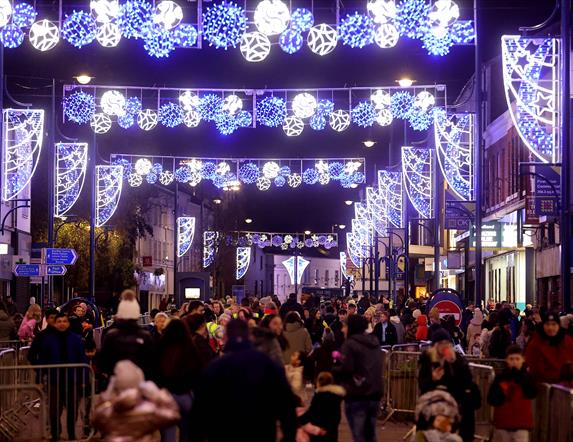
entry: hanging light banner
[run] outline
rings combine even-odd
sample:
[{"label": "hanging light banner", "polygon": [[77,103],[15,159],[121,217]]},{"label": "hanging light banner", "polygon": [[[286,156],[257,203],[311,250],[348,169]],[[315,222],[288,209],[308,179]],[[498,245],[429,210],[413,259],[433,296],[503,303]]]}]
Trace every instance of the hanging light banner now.
[{"label": "hanging light banner", "polygon": [[397,172],[384,170],[380,170],[378,173],[378,187],[380,195],[386,202],[387,218],[391,226],[395,228],[404,228],[403,211],[402,172]]},{"label": "hanging light banner", "polygon": [[510,114],[514,124],[523,142],[540,161],[556,163],[560,161],[559,140],[559,118],[561,97],[560,58],[560,40],[555,38],[527,38],[519,36],[502,36],[503,75],[506,97]]},{"label": "hanging light banner", "polygon": [[[296,280],[296,284],[300,284],[305,270],[310,263],[311,262],[300,256],[292,256],[282,262],[285,267],[289,275],[292,285],[294,285]],[[295,258],[296,260],[296,266],[295,263]]]},{"label": "hanging light banner", "polygon": [[363,219],[351,219],[352,230],[353,234],[354,232],[355,238],[363,246],[360,255],[364,258],[366,258],[368,254],[368,250],[373,244],[373,228],[372,224],[369,220]]},{"label": "hanging light banner", "polygon": [[255,185],[260,191],[266,191],[273,187],[283,187],[296,188],[302,185],[326,185],[330,183],[336,183],[345,188],[354,188],[365,182],[365,158],[295,159],[243,159],[221,158],[161,157],[149,157],[134,155],[114,154],[109,158],[112,164],[122,165],[124,172],[124,177],[131,187],[139,187],[145,182],[149,184],[159,183],[168,186],[175,181],[195,187],[203,181],[209,182],[218,188],[225,190],[237,190],[243,185]]},{"label": "hanging light banner", "polygon": [[372,187],[366,187],[366,203],[370,216],[374,230],[382,237],[388,237],[387,200],[382,197],[382,196],[378,190]]},{"label": "hanging light banner", "polygon": [[188,252],[191,247],[193,240],[195,232],[195,217],[177,217],[177,243],[178,257],[182,257]]},{"label": "hanging light banner", "polygon": [[247,272],[250,264],[251,256],[251,247],[237,247],[236,252],[236,279],[239,280],[245,276]]},{"label": "hanging light banner", "polygon": [[283,250],[309,248],[317,248],[321,247],[327,250],[338,247],[338,235],[334,233],[313,233],[309,234],[289,233],[257,232],[250,232],[240,231],[238,232],[231,232],[225,235],[226,245],[244,247],[249,246],[256,246],[260,248],[273,247],[281,248]]},{"label": "hanging light banner", "polygon": [[219,237],[219,233],[214,231],[205,231],[203,234],[203,268],[209,267],[213,262],[215,258],[218,246]]},{"label": "hanging light banner", "polygon": [[59,217],[63,216],[68,212],[78,199],[81,193],[84,184],[88,157],[88,143],[56,143],[55,177],[55,195],[54,216]]},{"label": "hanging light banner", "polygon": [[431,149],[415,148],[406,146],[402,148],[402,170],[405,188],[410,201],[418,213],[421,218],[428,219],[433,217],[433,186],[432,179],[434,171],[433,167],[435,151]]},{"label": "hanging light banner", "polygon": [[109,132],[114,126],[122,130],[138,127],[145,132],[160,127],[168,128],[183,127],[194,128],[201,124],[212,124],[221,135],[229,135],[242,128],[266,127],[282,129],[285,135],[291,137],[301,135],[305,130],[342,132],[353,126],[367,128],[375,125],[388,126],[395,120],[407,121],[412,129],[418,131],[427,131],[433,123],[433,109],[446,106],[446,85],[423,85],[409,86],[302,89],[186,89],[122,86],[81,86],[70,84],[63,87],[63,111],[64,121],[84,125],[90,125],[94,132],[100,134]]},{"label": "hanging light banner", "polygon": [[474,114],[447,113],[441,109],[434,112],[435,120],[434,129],[435,141],[440,167],[444,177],[452,191],[460,198],[465,201],[472,201],[474,197],[474,174],[473,165],[474,143]]},{"label": "hanging light banner", "polygon": [[102,227],[113,215],[118,206],[121,195],[123,180],[122,178],[123,170],[122,166],[116,165],[98,165],[96,169],[96,227]]},{"label": "hanging light banner", "polygon": [[357,236],[354,232],[348,232],[346,238],[347,251],[348,255],[355,267],[361,268],[363,263],[363,259],[367,256],[367,252]]},{"label": "hanging light banner", "polygon": [[2,146],[2,201],[14,200],[26,187],[32,178],[37,166],[42,147],[44,131],[44,111],[36,109],[3,109]]}]

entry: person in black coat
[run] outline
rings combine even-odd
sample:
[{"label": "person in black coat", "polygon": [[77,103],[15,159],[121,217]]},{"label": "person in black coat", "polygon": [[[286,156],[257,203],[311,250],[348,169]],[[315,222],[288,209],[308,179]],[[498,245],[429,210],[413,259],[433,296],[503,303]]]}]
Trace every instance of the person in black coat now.
[{"label": "person in black coat", "polygon": [[279,310],[279,314],[283,320],[284,320],[289,312],[294,311],[298,312],[301,318],[304,318],[304,309],[301,304],[297,302],[297,293],[290,293],[287,301],[281,306]]},{"label": "person in black coat", "polygon": [[[269,356],[255,349],[249,339],[249,331],[246,323],[236,318],[228,323],[225,337],[226,343],[223,356],[210,364],[198,384],[193,416],[192,430],[197,432],[192,440],[215,442],[239,441],[260,442],[274,441],[276,437],[277,421],[280,422],[284,442],[295,442],[297,422],[295,407],[295,399],[285,375],[284,369],[271,360]],[[254,416],[256,420],[256,426],[250,425]]]},{"label": "person in black coat", "polygon": [[374,327],[372,334],[378,338],[380,345],[387,345],[392,346],[397,344],[397,332],[395,327],[389,320],[389,316],[388,312],[381,312],[380,321]]},{"label": "person in black coat", "polygon": [[341,403],[346,393],[343,387],[334,384],[334,379],[331,373],[327,372],[322,372],[318,375],[317,382],[317,388],[312,400],[309,408],[304,414],[299,417],[299,425],[304,425],[310,423],[326,431],[324,435],[311,436],[311,442],[338,442],[338,429],[341,418]]},{"label": "person in black coat", "polygon": [[209,343],[207,327],[205,317],[200,314],[193,314],[185,317],[184,320],[188,326],[193,344],[196,350],[200,368],[202,371],[217,355],[216,353]]}]

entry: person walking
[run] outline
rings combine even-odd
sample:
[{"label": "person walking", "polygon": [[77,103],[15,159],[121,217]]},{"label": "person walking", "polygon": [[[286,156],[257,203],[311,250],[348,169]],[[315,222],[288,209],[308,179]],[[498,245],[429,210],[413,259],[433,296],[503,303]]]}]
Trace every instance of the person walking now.
[{"label": "person walking", "polygon": [[300,316],[300,318],[304,318],[304,311],[303,307],[297,300],[297,293],[290,293],[287,301],[281,306],[280,305],[279,314],[284,321],[289,313],[293,311],[297,312]]},{"label": "person walking", "polygon": [[40,306],[36,304],[32,304],[26,312],[18,330],[18,338],[22,341],[27,342],[31,342],[34,338],[38,330],[41,320],[41,310]]},{"label": "person walking", "polygon": [[283,360],[285,365],[290,363],[291,357],[294,352],[298,352],[304,354],[305,356],[309,354],[313,348],[310,335],[303,325],[301,317],[296,311],[292,311],[287,314],[285,321],[284,336],[288,344],[287,348],[283,350]]},{"label": "person walking", "polygon": [[373,330],[372,334],[378,338],[379,345],[384,346],[392,346],[397,344],[397,334],[395,326],[389,321],[389,315],[387,311],[382,311],[380,315],[380,322],[376,324]]},{"label": "person walking", "polygon": [[478,341],[482,331],[483,315],[482,311],[478,308],[474,308],[473,318],[469,322],[467,329],[466,337],[467,341],[467,353],[473,354],[472,349],[476,343],[476,339]]},{"label": "person walking", "polygon": [[191,336],[191,338],[197,352],[197,355],[201,369],[204,369],[217,355],[215,351],[211,346],[209,340],[209,336],[207,328],[207,324],[204,316],[200,314],[193,314],[187,316],[183,319],[189,329]]}]

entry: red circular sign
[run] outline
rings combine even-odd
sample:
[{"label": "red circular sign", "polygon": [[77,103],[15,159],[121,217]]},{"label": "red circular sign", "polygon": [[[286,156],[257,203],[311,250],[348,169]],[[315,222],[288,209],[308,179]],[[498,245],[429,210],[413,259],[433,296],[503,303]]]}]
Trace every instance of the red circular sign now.
[{"label": "red circular sign", "polygon": [[462,314],[462,309],[455,303],[451,301],[447,300],[441,300],[436,303],[433,307],[437,308],[439,312],[441,317],[448,315],[453,315],[455,319],[456,325],[460,326]]}]

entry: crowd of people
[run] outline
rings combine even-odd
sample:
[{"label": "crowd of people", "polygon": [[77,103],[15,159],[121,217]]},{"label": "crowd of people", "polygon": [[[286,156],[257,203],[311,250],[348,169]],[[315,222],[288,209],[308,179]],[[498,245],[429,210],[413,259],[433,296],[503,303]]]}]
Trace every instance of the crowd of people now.
[{"label": "crowd of people", "polygon": [[[294,293],[282,304],[276,296],[255,298],[190,301],[177,308],[172,305],[150,311],[151,323],[145,326],[139,324],[141,313],[134,291],[126,290],[114,305],[113,323],[105,329],[98,351],[91,332],[93,328],[82,304],[70,314],[50,308],[43,312],[33,303],[17,326],[7,305],[0,304],[0,339],[18,338],[31,344],[28,356],[31,364],[91,363],[102,397],[114,397],[112,379],[120,361],[130,361],[147,380],[170,392],[178,422],[166,422],[161,429],[162,441],[273,441],[280,435],[284,441],[337,441],[342,405],[354,442],[374,441],[384,393],[382,347],[423,342],[427,348],[420,354],[418,382],[420,396],[416,412],[416,441],[473,441],[475,429],[475,412],[486,399],[495,409],[494,423],[503,441],[526,441],[533,424],[532,403],[538,383],[560,383],[573,386],[573,316],[528,306],[522,313],[509,303],[489,303],[484,310],[469,304],[459,319],[411,299],[398,309],[387,299],[367,296],[325,300],[306,295],[300,302]],[[469,368],[468,358],[505,359],[506,368],[497,375],[486,398],[482,398]],[[57,412],[50,412],[53,441],[61,437],[59,418],[64,407],[68,410],[67,439],[73,439],[78,396],[63,399]],[[112,430],[116,433],[130,430],[128,424]]]}]

